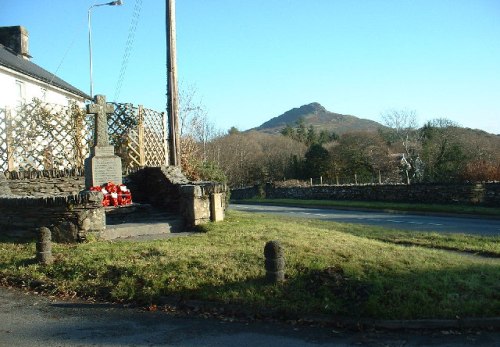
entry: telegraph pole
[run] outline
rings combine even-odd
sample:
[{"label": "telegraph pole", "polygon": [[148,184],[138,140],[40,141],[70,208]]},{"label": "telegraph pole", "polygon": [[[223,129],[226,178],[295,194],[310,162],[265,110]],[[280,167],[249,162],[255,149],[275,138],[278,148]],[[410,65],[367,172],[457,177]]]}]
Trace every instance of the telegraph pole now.
[{"label": "telegraph pole", "polygon": [[175,0],[166,0],[166,44],[167,50],[166,54],[167,58],[167,111],[169,127],[169,165],[177,166],[181,166],[180,142],[178,114],[178,94],[177,75],[176,52],[176,40],[175,17]]}]

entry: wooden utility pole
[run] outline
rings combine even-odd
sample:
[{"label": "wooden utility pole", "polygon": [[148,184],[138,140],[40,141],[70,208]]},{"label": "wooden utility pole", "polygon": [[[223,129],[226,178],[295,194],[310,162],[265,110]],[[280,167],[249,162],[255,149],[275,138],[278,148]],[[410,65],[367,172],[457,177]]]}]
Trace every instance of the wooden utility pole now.
[{"label": "wooden utility pole", "polygon": [[167,84],[168,88],[167,93],[167,111],[169,126],[169,164],[175,166],[181,166],[181,161],[180,142],[178,114],[178,96],[177,81],[176,48],[175,10],[175,0],[166,0],[166,39],[167,55]]}]

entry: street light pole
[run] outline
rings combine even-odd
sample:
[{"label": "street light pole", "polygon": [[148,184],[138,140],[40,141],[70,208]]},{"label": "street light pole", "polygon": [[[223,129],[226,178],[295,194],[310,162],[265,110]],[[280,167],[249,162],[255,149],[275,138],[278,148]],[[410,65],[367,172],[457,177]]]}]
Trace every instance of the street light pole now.
[{"label": "street light pole", "polygon": [[92,40],[91,19],[91,11],[94,7],[105,6],[118,6],[123,4],[123,0],[116,0],[118,1],[113,1],[106,3],[92,5],[88,10],[88,23],[89,43],[88,41],[89,47],[89,58],[90,62],[89,66],[90,70],[90,95],[93,99],[93,71],[92,50]]}]

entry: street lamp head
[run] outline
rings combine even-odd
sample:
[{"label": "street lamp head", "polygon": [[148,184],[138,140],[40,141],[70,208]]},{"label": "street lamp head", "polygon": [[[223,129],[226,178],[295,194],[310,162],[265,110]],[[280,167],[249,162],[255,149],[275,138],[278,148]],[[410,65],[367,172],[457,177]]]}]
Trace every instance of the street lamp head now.
[{"label": "street lamp head", "polygon": [[89,58],[90,64],[89,68],[90,72],[90,96],[93,97],[93,87],[92,66],[93,68],[92,59],[92,40],[91,19],[91,13],[92,9],[96,7],[107,6],[118,6],[123,5],[123,1],[121,0],[115,0],[117,1],[113,1],[106,3],[95,4],[89,7],[88,12],[88,21],[89,43]]}]

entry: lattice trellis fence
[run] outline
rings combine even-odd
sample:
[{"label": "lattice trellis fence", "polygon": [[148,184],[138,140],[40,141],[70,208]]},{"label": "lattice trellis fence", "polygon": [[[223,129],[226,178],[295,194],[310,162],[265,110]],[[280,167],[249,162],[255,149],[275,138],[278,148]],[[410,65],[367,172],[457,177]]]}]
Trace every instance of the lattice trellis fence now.
[{"label": "lattice trellis fence", "polygon": [[9,169],[8,164],[8,153],[7,132],[7,122],[10,117],[10,111],[6,109],[0,109],[0,170],[5,171]]},{"label": "lattice trellis fence", "polygon": [[165,113],[159,112],[149,109],[143,108],[142,106],[136,107],[131,104],[115,104],[115,111],[113,115],[108,118],[108,125],[110,136],[110,142],[114,145],[116,154],[121,156],[122,160],[122,164],[125,169],[147,166],[159,166],[167,164],[167,133]]},{"label": "lattice trellis fence", "polygon": [[[93,117],[86,115],[85,111],[76,105],[64,106],[45,103],[35,99],[33,102],[22,106],[14,111],[0,109],[0,171],[17,171],[82,168],[85,159],[89,154],[93,131]],[[132,168],[146,166],[158,166],[167,164],[167,136],[165,114],[140,107],[135,107],[131,104],[114,104],[116,112],[108,118],[110,141],[114,146],[116,154],[122,158],[122,165],[125,171]]]},{"label": "lattice trellis fence", "polygon": [[61,169],[70,169],[82,167],[84,158],[88,155],[88,145],[89,137],[87,136],[89,127],[88,118],[83,111],[77,105],[65,106],[55,105],[35,100],[31,103],[22,105],[14,111],[2,110],[4,116],[0,120],[0,128],[2,132],[0,139],[0,147],[2,151],[0,158],[0,165],[3,170],[15,171]]}]

